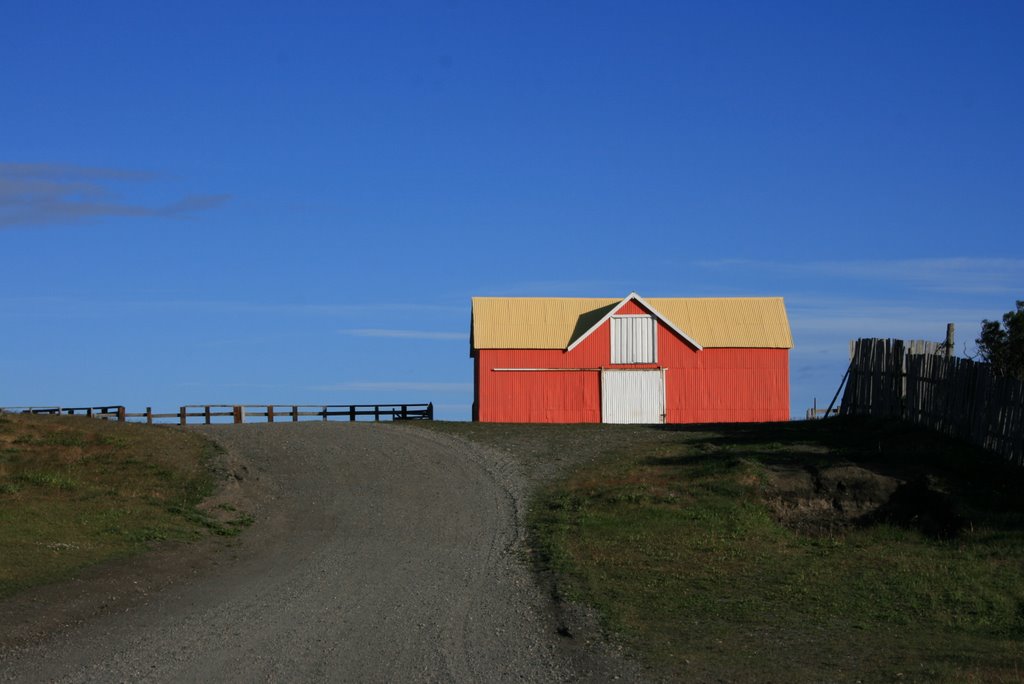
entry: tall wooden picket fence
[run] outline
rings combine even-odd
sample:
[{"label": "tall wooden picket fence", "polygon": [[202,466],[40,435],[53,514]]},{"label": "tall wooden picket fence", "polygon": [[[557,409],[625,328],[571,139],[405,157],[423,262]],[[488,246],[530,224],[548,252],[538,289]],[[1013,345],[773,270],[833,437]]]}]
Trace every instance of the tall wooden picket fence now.
[{"label": "tall wooden picket fence", "polygon": [[849,376],[841,404],[840,414],[900,418],[982,446],[1020,465],[1024,465],[1024,383],[1013,379],[996,377],[987,363],[929,353],[916,353],[901,340],[861,339],[854,343]]}]

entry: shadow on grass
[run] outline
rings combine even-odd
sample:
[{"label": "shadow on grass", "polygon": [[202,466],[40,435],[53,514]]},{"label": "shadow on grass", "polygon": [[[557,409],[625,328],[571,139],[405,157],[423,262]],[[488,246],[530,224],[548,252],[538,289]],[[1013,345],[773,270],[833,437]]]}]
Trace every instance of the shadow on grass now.
[{"label": "shadow on grass", "polygon": [[670,456],[645,458],[640,462],[651,467],[672,467],[705,471],[718,465],[724,470],[749,460],[775,470],[804,470],[813,475],[830,466],[854,466],[902,483],[892,499],[861,522],[866,525],[884,523],[915,528],[940,537],[953,537],[963,528],[981,526],[994,530],[1024,530],[1024,468],[1011,464],[980,448],[910,424],[878,419],[845,417],[826,420],[781,423],[653,426],[654,430],[679,434],[680,451]]}]

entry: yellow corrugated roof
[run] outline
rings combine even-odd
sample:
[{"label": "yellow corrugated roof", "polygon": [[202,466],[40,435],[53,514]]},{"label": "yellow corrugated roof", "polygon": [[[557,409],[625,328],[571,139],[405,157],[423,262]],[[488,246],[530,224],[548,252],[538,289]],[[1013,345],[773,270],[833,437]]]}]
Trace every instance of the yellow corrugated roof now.
[{"label": "yellow corrugated roof", "polygon": [[[472,348],[480,349],[564,349],[575,339],[586,332],[622,300],[606,298],[473,297],[472,302]],[[792,348],[793,342],[782,297],[755,297],[751,298],[650,298],[644,300],[674,326],[704,347]]]}]

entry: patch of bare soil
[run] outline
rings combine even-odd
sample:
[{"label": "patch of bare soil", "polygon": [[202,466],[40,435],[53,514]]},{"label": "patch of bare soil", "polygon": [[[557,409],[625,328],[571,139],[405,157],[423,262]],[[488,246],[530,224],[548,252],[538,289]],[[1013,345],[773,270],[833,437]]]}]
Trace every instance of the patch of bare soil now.
[{"label": "patch of bare soil", "polygon": [[802,467],[768,466],[764,484],[765,497],[778,520],[790,528],[802,533],[814,535],[827,535],[836,533],[847,527],[886,523],[915,528],[927,534],[943,538],[956,536],[966,523],[958,511],[957,501],[946,491],[941,480],[935,475],[910,472],[893,474],[890,466],[885,474],[864,466],[846,463],[820,468],[809,466]]}]

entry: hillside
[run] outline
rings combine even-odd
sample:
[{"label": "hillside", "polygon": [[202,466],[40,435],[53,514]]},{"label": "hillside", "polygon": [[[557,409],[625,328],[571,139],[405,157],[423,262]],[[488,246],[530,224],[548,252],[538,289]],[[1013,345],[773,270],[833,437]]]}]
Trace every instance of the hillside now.
[{"label": "hillside", "polygon": [[1024,634],[1024,498],[1024,473],[964,444],[899,424],[836,420],[748,425],[656,426],[435,424],[430,427],[515,452],[538,486],[530,511],[532,543],[537,565],[566,604],[596,608],[604,625],[670,677],[696,681],[1016,681],[1024,662],[1019,647]]}]

